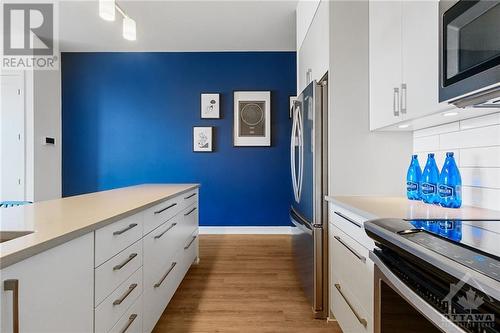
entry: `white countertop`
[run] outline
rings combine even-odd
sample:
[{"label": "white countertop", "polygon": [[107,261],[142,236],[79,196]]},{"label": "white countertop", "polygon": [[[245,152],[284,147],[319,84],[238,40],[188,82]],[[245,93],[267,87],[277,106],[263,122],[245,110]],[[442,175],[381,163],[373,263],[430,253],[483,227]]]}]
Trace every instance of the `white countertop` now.
[{"label": "white countertop", "polygon": [[348,210],[352,211],[358,215],[367,219],[386,218],[413,219],[485,219],[500,220],[500,211],[484,209],[475,207],[465,206],[458,209],[445,208],[435,205],[426,204],[421,201],[410,200],[404,197],[356,196],[327,196],[326,200],[338,205]]},{"label": "white countertop", "polygon": [[123,218],[155,205],[170,198],[199,187],[199,184],[148,184],[58,199],[40,202],[30,205],[10,208],[0,209],[0,231],[4,233],[10,231],[33,231],[33,233],[4,242],[0,244],[0,269],[95,230]]}]

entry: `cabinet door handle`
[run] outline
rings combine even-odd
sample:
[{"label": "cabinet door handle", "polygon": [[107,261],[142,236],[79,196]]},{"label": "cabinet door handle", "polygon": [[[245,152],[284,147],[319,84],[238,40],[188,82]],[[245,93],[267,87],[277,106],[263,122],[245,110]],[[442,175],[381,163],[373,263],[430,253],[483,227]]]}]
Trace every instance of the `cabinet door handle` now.
[{"label": "cabinet door handle", "polygon": [[346,248],[361,261],[364,263],[366,262],[366,257],[365,257],[361,255],[355,250],[347,244],[338,236],[334,236],[334,238]]},{"label": "cabinet door handle", "polygon": [[190,249],[189,248],[193,243],[196,239],[197,237],[198,236],[193,236],[191,240],[188,245],[184,247],[184,250]]},{"label": "cabinet door handle", "polygon": [[362,324],[365,328],[367,325],[367,320],[361,317],[353,307],[352,305],[343,293],[341,289],[341,288],[340,284],[335,284],[335,286],[338,291],[345,301],[355,316],[361,325]]},{"label": "cabinet door handle", "polygon": [[188,216],[189,215],[197,209],[195,206],[193,209],[192,209],[188,212],[184,214],[184,216]]},{"label": "cabinet door handle", "polygon": [[155,285],[154,283],[154,288],[156,288],[160,287],[163,282],[173,269],[176,265],[178,263],[174,262],[173,262],[171,266],[158,282]]},{"label": "cabinet door handle", "polygon": [[184,200],[186,200],[196,195],[196,193],[194,193],[184,198]]},{"label": "cabinet door handle", "polygon": [[161,237],[175,226],[178,224],[176,223],[172,223],[168,228],[161,233],[155,236],[154,235],[154,239],[158,239],[161,238]]},{"label": "cabinet door handle", "polygon": [[121,230],[113,232],[113,235],[120,235],[130,230],[138,225],[137,223],[134,223],[130,224],[125,228]]},{"label": "cabinet door handle", "polygon": [[164,208],[154,212],[154,214],[159,214],[177,205],[177,203],[174,203]]},{"label": "cabinet door handle", "polygon": [[339,212],[335,211],[334,213],[347,221],[359,228],[362,228],[362,225],[349,218],[343,214]]},{"label": "cabinet door handle", "polygon": [[130,314],[129,320],[128,320],[126,325],[124,327],[120,332],[121,333],[125,333],[129,328],[137,317],[137,314],[132,314],[131,316]]},{"label": "cabinet door handle", "polygon": [[401,112],[402,114],[406,114],[407,112],[407,85],[406,83],[402,83],[401,88]]},{"label": "cabinet door handle", "polygon": [[393,93],[393,112],[394,116],[398,117],[399,115],[399,88],[394,88]]},{"label": "cabinet door handle", "polygon": [[137,286],[137,284],[135,283],[133,284],[131,284],[126,292],[118,299],[113,302],[113,305],[120,305],[130,294]]},{"label": "cabinet door handle", "polygon": [[4,281],[4,290],[7,291],[12,291],[13,295],[13,333],[19,333],[19,280],[17,279],[10,279]]},{"label": "cabinet door handle", "polygon": [[129,263],[132,260],[137,256],[137,253],[131,253],[128,258],[122,263],[113,267],[113,271],[115,271],[119,270]]}]

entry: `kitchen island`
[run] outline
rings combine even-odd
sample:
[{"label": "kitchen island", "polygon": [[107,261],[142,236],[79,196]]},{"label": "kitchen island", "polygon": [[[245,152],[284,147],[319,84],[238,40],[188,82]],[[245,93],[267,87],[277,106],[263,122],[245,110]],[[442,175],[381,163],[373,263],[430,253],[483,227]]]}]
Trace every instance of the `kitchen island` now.
[{"label": "kitchen island", "polygon": [[190,266],[198,257],[198,184],[171,185],[163,184],[150,184],[130,187],[36,203],[32,205],[1,210],[1,232],[3,241],[0,245],[1,282],[0,325],[2,332],[44,331],[57,332],[150,332],[161,315]]}]

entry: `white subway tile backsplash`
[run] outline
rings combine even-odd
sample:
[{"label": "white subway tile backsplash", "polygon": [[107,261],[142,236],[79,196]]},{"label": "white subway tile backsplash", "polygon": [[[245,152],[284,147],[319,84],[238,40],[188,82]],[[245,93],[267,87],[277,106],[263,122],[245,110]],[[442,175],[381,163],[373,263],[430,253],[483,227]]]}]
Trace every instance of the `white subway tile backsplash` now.
[{"label": "white subway tile backsplash", "polygon": [[500,210],[500,189],[495,189],[463,186],[462,191],[463,205],[475,206],[495,210]]},{"label": "white subway tile backsplash", "polygon": [[484,187],[489,188],[500,189],[500,168],[472,168],[462,167],[460,170],[462,180],[462,184],[465,186]]},{"label": "white subway tile backsplash", "polygon": [[414,152],[422,152],[438,150],[439,148],[439,135],[433,135],[435,136],[430,136],[418,138],[415,138],[413,142],[413,148]]},{"label": "white subway tile backsplash", "polygon": [[446,124],[429,128],[414,131],[414,138],[441,134],[458,131],[459,129],[459,124],[458,122],[454,122],[452,123]]},{"label": "white subway tile backsplash", "polygon": [[496,147],[489,147],[477,148],[461,149],[461,156],[460,167],[495,167],[500,168],[500,146]]},{"label": "white subway tile backsplash", "polygon": [[500,211],[500,112],[489,115],[460,121],[440,126],[414,131],[414,152],[418,155],[421,168],[425,167],[428,152],[434,152],[437,165],[441,169],[444,162],[446,151],[453,151],[462,175],[463,191],[463,204],[492,209]]},{"label": "white subway tile backsplash", "polygon": [[464,130],[474,128],[488,126],[498,124],[500,124],[500,113],[497,113],[493,114],[484,116],[460,121],[460,130]]}]

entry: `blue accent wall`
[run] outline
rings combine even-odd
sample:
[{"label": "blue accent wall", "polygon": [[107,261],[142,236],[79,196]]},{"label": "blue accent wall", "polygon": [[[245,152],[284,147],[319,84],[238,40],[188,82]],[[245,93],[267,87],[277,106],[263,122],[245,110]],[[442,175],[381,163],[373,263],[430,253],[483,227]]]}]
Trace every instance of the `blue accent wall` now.
[{"label": "blue accent wall", "polygon": [[[296,52],[192,52],[186,53],[62,53],[63,197],[144,183],[201,183],[200,196],[200,224],[206,226],[289,226],[288,211],[292,196],[289,161],[289,138],[292,125],[288,115],[289,96],[296,94]],[[272,147],[233,147],[233,94],[234,90],[270,90],[272,111]],[[192,151],[192,126],[215,126],[215,153],[196,153]],[[222,119],[200,119],[200,96],[202,92],[220,93]]]}]

